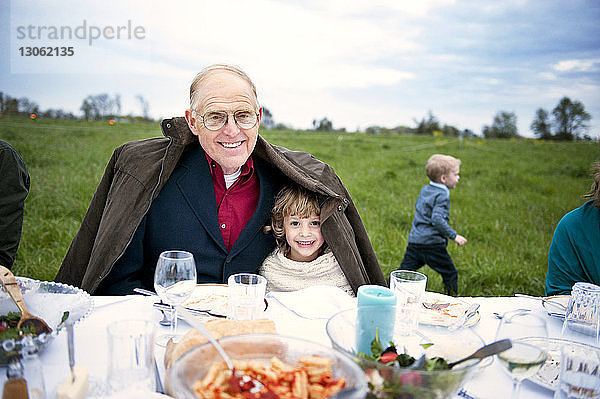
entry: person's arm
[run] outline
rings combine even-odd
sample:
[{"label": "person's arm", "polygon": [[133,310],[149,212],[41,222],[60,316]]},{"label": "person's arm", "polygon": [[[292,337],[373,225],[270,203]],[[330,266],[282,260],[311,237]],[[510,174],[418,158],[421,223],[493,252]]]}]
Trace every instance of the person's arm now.
[{"label": "person's arm", "polygon": [[555,295],[570,294],[573,284],[578,281],[587,281],[583,268],[580,262],[580,257],[569,233],[568,221],[563,218],[559,223],[554,233],[552,241],[550,246],[548,258],[548,269],[545,284],[545,289],[546,295]]},{"label": "person's arm", "polygon": [[29,192],[30,180],[25,164],[19,154],[11,147],[4,147],[0,149],[0,185],[1,189],[0,200],[0,264],[10,269],[13,264],[20,241],[23,221],[25,199]]},{"label": "person's arm", "polygon": [[436,229],[442,236],[447,238],[453,240],[457,237],[456,231],[450,227],[447,221],[449,213],[450,203],[449,196],[445,195],[437,195],[432,209],[431,221],[432,227]]},{"label": "person's arm", "polygon": [[55,277],[54,281],[75,286],[85,289],[88,287],[82,287],[82,282],[88,267],[89,262],[98,231],[114,176],[114,168],[122,147],[118,147],[113,153],[105,169],[105,171],[87,210],[80,227],[75,236]]},{"label": "person's arm", "polygon": [[[349,193],[337,174],[336,179],[340,187],[342,194],[348,201],[348,205],[345,210],[344,214],[354,235],[353,238],[359,253],[366,276],[366,283],[386,286],[387,283],[377,259],[374,249],[372,245],[365,227],[356,207]],[[356,293],[358,285],[354,279],[357,276],[349,275],[344,271],[346,278]],[[336,261],[340,262],[339,257]]]},{"label": "person's arm", "polygon": [[467,243],[467,239],[459,234],[458,233],[454,239],[457,245],[462,246],[466,244]]},{"label": "person's arm", "polygon": [[144,285],[142,281],[144,269],[144,240],[146,221],[145,215],[132,238],[132,239],[124,253],[114,265],[106,278],[102,282],[94,292],[94,295],[124,295],[131,294],[134,288],[149,288]]}]

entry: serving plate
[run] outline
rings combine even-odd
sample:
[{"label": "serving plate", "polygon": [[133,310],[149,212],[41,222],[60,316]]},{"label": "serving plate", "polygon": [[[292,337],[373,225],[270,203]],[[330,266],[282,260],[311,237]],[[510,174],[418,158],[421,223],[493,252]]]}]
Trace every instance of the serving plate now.
[{"label": "serving plate", "polygon": [[[419,323],[427,325],[450,327],[459,317],[463,315],[470,305],[469,303],[454,297],[434,292],[425,292],[422,298],[422,302],[426,304],[430,307],[436,307],[436,305],[442,305],[443,307],[439,309],[433,309],[421,306]],[[465,327],[470,327],[478,323],[481,317],[478,310],[473,316],[466,320]]]},{"label": "serving plate", "polygon": [[[67,321],[75,323],[81,321],[91,313],[94,307],[92,298],[87,292],[79,288],[57,282],[41,281],[23,277],[16,277],[17,282],[23,294],[24,301],[30,313],[43,319],[52,329],[51,334],[41,334],[35,337],[34,341],[41,352],[60,332],[65,325],[61,323],[64,313],[68,312]],[[20,344],[18,340],[7,339],[0,343],[0,366],[7,363],[7,354],[20,350]],[[4,288],[0,285],[0,315],[5,315],[10,312],[20,312]]]},{"label": "serving plate", "polygon": [[226,284],[197,284],[189,299],[184,303],[184,307],[194,310],[206,311],[216,315],[225,316],[227,315],[228,298],[229,298],[228,287]]},{"label": "serving plate", "polygon": [[554,391],[559,383],[560,362],[561,354],[561,348],[563,345],[567,345],[585,350],[597,350],[597,349],[585,344],[563,339],[553,338],[528,338],[527,341],[535,345],[536,342],[547,343],[548,347],[548,356],[545,362],[536,374],[529,378],[530,381],[538,385]]}]

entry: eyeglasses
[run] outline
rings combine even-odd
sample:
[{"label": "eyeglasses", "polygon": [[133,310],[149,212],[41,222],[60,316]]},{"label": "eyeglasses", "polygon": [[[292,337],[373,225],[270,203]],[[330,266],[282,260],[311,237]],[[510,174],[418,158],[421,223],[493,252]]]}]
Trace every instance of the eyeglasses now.
[{"label": "eyeglasses", "polygon": [[[249,110],[237,110],[232,113],[224,111],[212,111],[200,116],[204,125],[208,130],[215,131],[221,129],[227,123],[229,115],[231,114],[237,126],[243,129],[252,129],[257,123],[259,114]],[[197,111],[193,110],[196,114]]]}]

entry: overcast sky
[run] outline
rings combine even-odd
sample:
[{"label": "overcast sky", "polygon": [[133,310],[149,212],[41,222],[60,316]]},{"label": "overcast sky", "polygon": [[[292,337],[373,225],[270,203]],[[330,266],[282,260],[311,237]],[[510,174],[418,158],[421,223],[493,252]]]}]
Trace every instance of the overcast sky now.
[{"label": "overcast sky", "polygon": [[[491,125],[495,114],[502,110],[516,113],[520,135],[531,136],[529,125],[540,106],[550,112],[564,95],[582,102],[592,117],[588,134],[600,137],[600,0],[524,0],[502,1],[461,0],[363,0],[303,1],[234,0],[212,1],[57,0],[50,2],[27,0],[0,1],[0,90],[14,97],[28,97],[43,108],[61,108],[79,114],[82,101],[88,94],[120,94],[124,113],[142,113],[135,96],[142,95],[150,104],[150,113],[154,118],[180,116],[189,105],[189,84],[197,72],[209,64],[224,62],[240,65],[255,81],[262,105],[270,109],[276,121],[298,128],[309,128],[314,119],[330,118],[335,128],[364,129],[371,125],[390,127],[400,125],[413,126],[430,111],[443,123],[480,133],[483,125]],[[73,47],[74,56],[20,56],[20,47]],[[85,38],[66,37],[69,30]]]}]

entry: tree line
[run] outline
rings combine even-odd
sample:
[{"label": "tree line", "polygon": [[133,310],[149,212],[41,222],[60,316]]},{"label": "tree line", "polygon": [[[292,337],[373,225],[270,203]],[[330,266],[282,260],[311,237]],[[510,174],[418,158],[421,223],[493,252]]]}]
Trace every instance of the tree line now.
[{"label": "tree line", "polygon": [[18,98],[12,97],[0,91],[0,116],[22,116],[29,117],[33,119],[41,118],[70,120],[75,119],[95,120],[122,119],[132,120],[153,121],[149,114],[149,102],[141,95],[135,96],[140,108],[140,115],[122,115],[121,110],[121,97],[118,93],[112,97],[106,93],[94,95],[88,95],[82,102],[80,109],[82,115],[78,116],[64,110],[51,108],[45,110],[41,110],[38,104],[25,97]]},{"label": "tree line", "polygon": [[[586,111],[582,102],[578,101],[573,101],[567,97],[563,97],[553,109],[550,118],[550,113],[542,108],[537,109],[533,120],[530,125],[531,130],[539,139],[547,139],[569,141],[580,139],[587,140],[591,140],[591,138],[587,133],[588,126],[587,122],[591,119],[591,115]],[[512,112],[502,111],[495,115],[492,126],[484,126],[482,133],[485,138],[506,138],[519,137],[517,126],[517,116]]]},{"label": "tree line", "polygon": [[[0,92],[0,116],[23,116],[35,118],[100,120],[105,119],[121,119],[151,121],[148,101],[141,95],[135,96],[141,111],[139,116],[121,114],[121,97],[118,93],[112,97],[106,93],[88,96],[83,100],[80,109],[83,115],[79,116],[61,109],[53,109],[41,110],[38,104],[25,97],[15,98]],[[531,131],[540,139],[546,139],[570,141],[575,140],[592,140],[587,133],[588,123],[592,116],[586,111],[583,102],[573,101],[565,95],[550,112],[542,108],[538,109],[530,126]],[[401,126],[389,128],[374,125],[366,128],[366,134],[401,134],[434,135],[453,137],[476,137],[476,133],[469,129],[460,130],[454,126],[443,124],[429,111],[428,115],[420,120],[414,120],[415,127]],[[483,126],[481,134],[484,138],[521,138],[517,126],[517,117],[514,112],[500,111],[494,116],[492,124]],[[262,128],[283,130],[291,128],[282,123],[276,123],[271,112],[267,107],[263,107],[263,117],[261,124]],[[316,131],[325,131],[346,132],[345,128],[334,129],[332,121],[326,117],[312,120],[312,129]]]},{"label": "tree line", "polygon": [[[588,127],[587,122],[591,119],[591,115],[586,111],[582,102],[574,101],[564,96],[550,113],[542,108],[538,109],[530,126],[531,131],[540,139],[546,139],[570,141],[575,140],[589,140],[593,139],[587,134]],[[469,129],[461,130],[451,125],[443,124],[429,111],[428,115],[420,120],[414,120],[416,127],[399,126],[392,128],[387,128],[379,126],[370,126],[365,129],[367,134],[408,134],[459,137],[476,137],[476,133]],[[507,111],[500,111],[494,116],[492,124],[483,126],[481,134],[484,138],[517,138],[521,137],[518,130],[516,113]],[[322,131],[334,131],[332,123],[327,117],[320,120],[313,120],[313,130]],[[346,131],[342,128],[335,131]],[[270,111],[269,118],[273,119]]]}]

